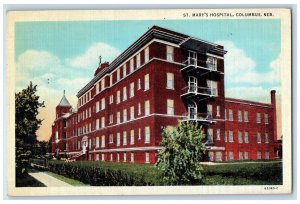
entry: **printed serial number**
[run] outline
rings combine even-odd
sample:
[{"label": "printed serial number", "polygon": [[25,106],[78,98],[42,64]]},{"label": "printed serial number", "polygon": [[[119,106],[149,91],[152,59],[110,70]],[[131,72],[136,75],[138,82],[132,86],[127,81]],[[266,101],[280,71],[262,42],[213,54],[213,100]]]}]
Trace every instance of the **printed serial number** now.
[{"label": "printed serial number", "polygon": [[268,186],[264,187],[264,190],[278,190],[278,187],[271,186]]}]

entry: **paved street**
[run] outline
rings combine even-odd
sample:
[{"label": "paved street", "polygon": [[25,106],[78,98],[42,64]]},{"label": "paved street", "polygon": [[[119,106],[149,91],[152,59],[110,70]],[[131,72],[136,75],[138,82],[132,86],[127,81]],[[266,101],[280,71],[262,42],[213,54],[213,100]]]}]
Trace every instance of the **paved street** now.
[{"label": "paved street", "polygon": [[48,187],[71,187],[71,185],[55,178],[51,176],[50,176],[44,172],[32,172],[28,174],[30,174],[30,175],[47,186]]}]

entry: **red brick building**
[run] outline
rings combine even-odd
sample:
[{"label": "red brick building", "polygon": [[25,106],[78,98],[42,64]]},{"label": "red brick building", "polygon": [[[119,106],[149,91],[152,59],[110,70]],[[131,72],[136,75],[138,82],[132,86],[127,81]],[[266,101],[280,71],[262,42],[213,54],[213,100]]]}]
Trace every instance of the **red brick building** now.
[{"label": "red brick building", "polygon": [[203,125],[207,140],[209,160],[216,161],[253,159],[275,159],[274,142],[277,138],[276,133],[276,106],[275,91],[271,92],[271,104],[266,104],[229,98],[225,98],[224,85],[224,56],[226,52],[222,46],[156,26],[153,26],[121,54],[110,64],[106,62],[99,65],[95,72],[94,78],[77,93],[78,101],[77,107],[73,109],[64,95],[56,109],[56,119],[52,127],[52,152],[76,159],[147,163],[155,163],[157,152],[161,149],[162,129],[171,126],[176,126],[179,121],[194,121]]}]

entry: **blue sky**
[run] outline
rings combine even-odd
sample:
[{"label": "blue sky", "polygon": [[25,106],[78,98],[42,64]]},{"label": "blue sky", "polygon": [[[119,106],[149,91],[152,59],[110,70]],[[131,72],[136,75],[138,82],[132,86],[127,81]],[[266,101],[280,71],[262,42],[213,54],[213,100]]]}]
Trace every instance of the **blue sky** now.
[{"label": "blue sky", "polygon": [[40,114],[46,119],[42,129],[50,129],[54,116],[54,108],[61,98],[64,88],[66,91],[67,97],[74,106],[76,105],[76,94],[92,77],[98,62],[98,55],[102,56],[103,61],[111,61],[151,27],[155,25],[164,27],[209,41],[224,45],[228,52],[225,57],[225,92],[227,97],[233,97],[264,102],[270,102],[270,90],[275,88],[280,95],[280,51],[281,47],[280,20],[241,20],[237,20],[154,20],[143,21],[139,20],[133,21],[79,21],[57,22],[18,22],[15,26],[15,41],[16,85],[16,91],[26,87],[30,80],[37,84],[41,97],[46,103],[46,109]]}]

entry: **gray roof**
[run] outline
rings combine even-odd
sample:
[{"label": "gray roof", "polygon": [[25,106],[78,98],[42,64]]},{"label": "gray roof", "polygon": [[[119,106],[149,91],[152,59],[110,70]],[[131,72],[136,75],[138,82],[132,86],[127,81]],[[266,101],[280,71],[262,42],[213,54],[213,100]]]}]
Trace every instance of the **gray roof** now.
[{"label": "gray roof", "polygon": [[65,92],[59,104],[57,105],[60,106],[71,107],[70,103],[69,102],[65,96]]}]

